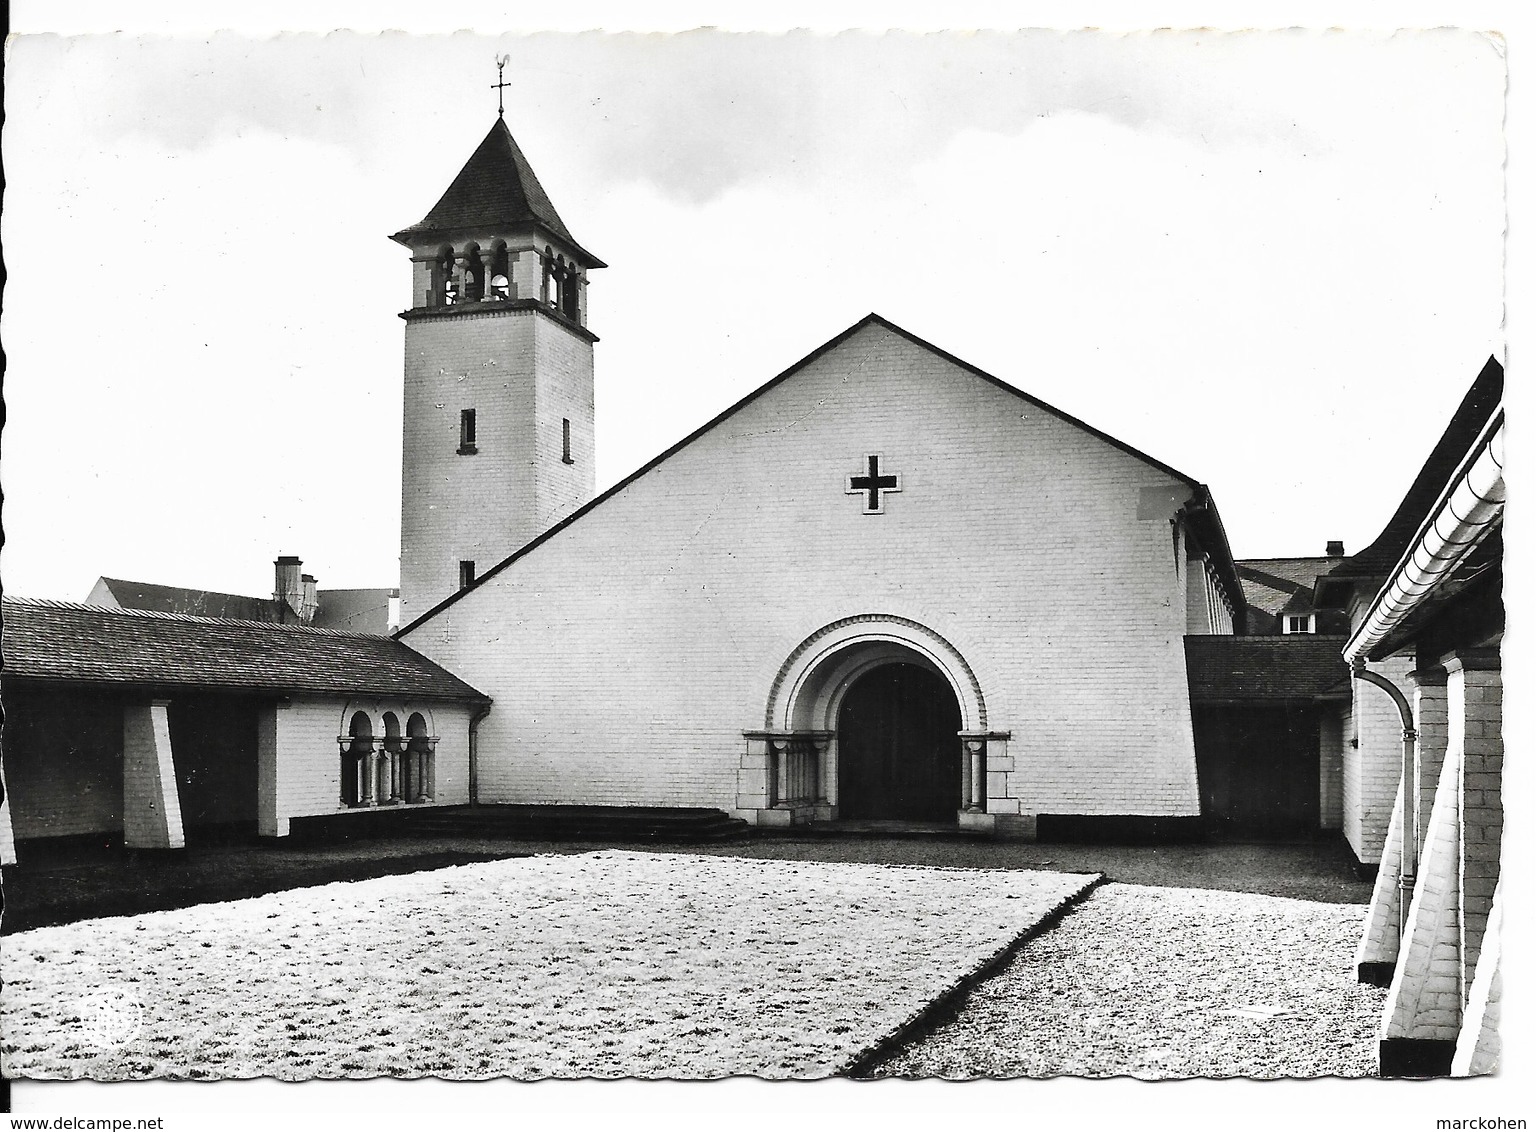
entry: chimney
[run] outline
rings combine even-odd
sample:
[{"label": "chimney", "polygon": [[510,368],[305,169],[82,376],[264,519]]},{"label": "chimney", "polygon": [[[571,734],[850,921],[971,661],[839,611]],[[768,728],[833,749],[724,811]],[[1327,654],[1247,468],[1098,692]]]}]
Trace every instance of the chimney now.
[{"label": "chimney", "polygon": [[311,624],[319,607],[316,578],[306,573],[302,577],[302,605],[300,609],[300,619],[303,624]]},{"label": "chimney", "polygon": [[1340,558],[1345,554],[1343,541],[1338,540],[1329,540],[1326,545],[1326,553],[1327,557]]},{"label": "chimney", "polygon": [[275,587],[273,599],[277,607],[278,619],[281,623],[291,623],[291,616],[301,616],[304,596],[304,588],[301,559],[295,556],[280,556],[275,561]]}]

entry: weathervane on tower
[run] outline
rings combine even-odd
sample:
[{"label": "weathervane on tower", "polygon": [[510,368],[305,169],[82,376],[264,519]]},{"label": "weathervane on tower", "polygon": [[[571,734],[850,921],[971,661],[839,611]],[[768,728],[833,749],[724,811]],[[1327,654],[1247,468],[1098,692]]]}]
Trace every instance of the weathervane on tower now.
[{"label": "weathervane on tower", "polygon": [[511,84],[505,83],[503,76],[503,69],[511,57],[505,55],[495,59],[498,70],[498,83],[492,87],[498,90],[498,117],[504,117],[503,91]]}]

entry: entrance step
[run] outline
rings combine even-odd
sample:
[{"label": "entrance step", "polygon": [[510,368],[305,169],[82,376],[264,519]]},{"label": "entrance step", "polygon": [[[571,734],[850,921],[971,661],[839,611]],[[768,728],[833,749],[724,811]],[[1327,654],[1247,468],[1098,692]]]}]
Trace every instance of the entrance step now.
[{"label": "entrance step", "polygon": [[956,822],[929,822],[892,819],[838,819],[785,827],[758,827],[759,835],[837,838],[910,838],[990,840],[992,836],[989,832],[962,829]]},{"label": "entrance step", "polygon": [[752,833],[749,824],[718,809],[688,808],[510,804],[436,808],[405,814],[407,830],[416,836],[485,838],[523,840],[702,843],[742,840]]}]

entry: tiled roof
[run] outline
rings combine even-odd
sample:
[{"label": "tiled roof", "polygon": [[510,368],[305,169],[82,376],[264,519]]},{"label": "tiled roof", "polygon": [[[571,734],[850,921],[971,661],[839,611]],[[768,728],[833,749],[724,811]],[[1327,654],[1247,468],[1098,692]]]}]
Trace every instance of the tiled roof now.
[{"label": "tiled roof", "polygon": [[480,229],[503,230],[535,222],[592,260],[591,266],[605,266],[583,250],[570,234],[503,120],[499,118],[446,191],[423,219],[392,237],[403,244],[453,231]]},{"label": "tiled roof", "polygon": [[1275,617],[1284,611],[1303,612],[1311,609],[1310,594],[1317,577],[1327,574],[1344,559],[1336,557],[1310,557],[1306,558],[1239,560],[1236,564],[1237,573],[1243,583],[1244,594],[1249,605]]},{"label": "tiled roof", "polygon": [[1473,444],[1502,401],[1504,371],[1497,359],[1490,357],[1461,403],[1394,514],[1375,541],[1362,551],[1346,559],[1332,574],[1336,579],[1381,577],[1391,571],[1408,548],[1408,544]]},{"label": "tiled roof", "polygon": [[122,608],[129,609],[185,614],[214,618],[262,621],[277,620],[274,602],[270,599],[102,577],[100,581]]},{"label": "tiled roof", "polygon": [[8,597],[3,600],[3,655],[5,676],[100,684],[171,686],[316,694],[364,694],[484,701],[487,697],[404,644],[392,638],[262,622],[221,619]]},{"label": "tiled roof", "polygon": [[1279,636],[1208,636],[1186,636],[1186,659],[1192,702],[1216,703],[1305,699],[1331,693],[1350,676],[1342,658],[1345,637],[1301,635]]}]

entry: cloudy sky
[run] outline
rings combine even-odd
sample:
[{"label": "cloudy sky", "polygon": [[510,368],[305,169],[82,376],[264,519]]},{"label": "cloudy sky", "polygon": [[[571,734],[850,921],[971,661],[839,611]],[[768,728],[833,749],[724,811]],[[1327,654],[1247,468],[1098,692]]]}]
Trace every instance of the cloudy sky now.
[{"label": "cloudy sky", "polygon": [[631,34],[20,37],[9,44],[5,124],[6,380],[4,581],[8,593],[80,600],[100,574],[251,593],[268,592],[276,554],[299,553],[324,586],[392,585],[397,580],[402,323],[409,294],[408,254],[386,236],[423,217],[495,120],[495,56],[510,55],[507,121],[577,240],[613,265],[592,278],[590,325],[597,334],[598,487],[610,484],[871,310],[1211,485],[1239,557],[1319,553],[1332,537],[1357,550],[1376,534],[1484,359],[1502,348],[1504,55],[1498,41],[1471,33],[1160,33],[736,34]]}]

